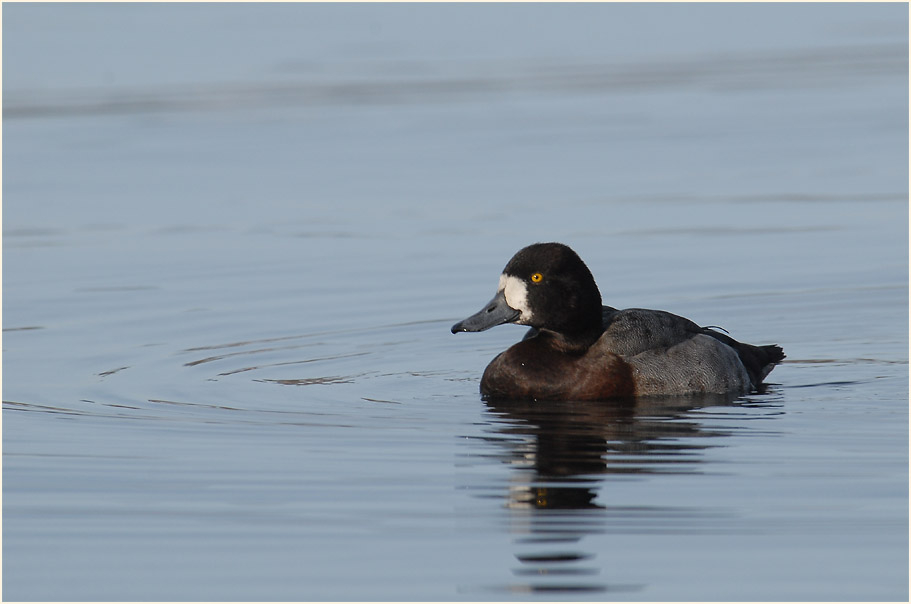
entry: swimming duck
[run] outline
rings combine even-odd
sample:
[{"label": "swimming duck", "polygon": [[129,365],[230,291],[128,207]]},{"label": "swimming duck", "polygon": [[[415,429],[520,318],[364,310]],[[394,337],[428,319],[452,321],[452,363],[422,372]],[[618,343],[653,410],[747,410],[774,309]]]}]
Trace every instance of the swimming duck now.
[{"label": "swimming duck", "polygon": [[559,243],[536,243],[518,251],[502,271],[496,296],[480,311],[451,327],[452,333],[482,331],[508,322],[532,327],[523,339],[494,358],[485,370],[479,387],[486,398],[553,400],[597,400],[640,396],[706,393],[745,393],[757,388],[773,368],[786,356],[778,345],[755,346],[741,343],[713,328],[702,327],[685,318],[664,311],[633,308],[622,310],[602,305],[601,295],[589,268],[571,248]]}]

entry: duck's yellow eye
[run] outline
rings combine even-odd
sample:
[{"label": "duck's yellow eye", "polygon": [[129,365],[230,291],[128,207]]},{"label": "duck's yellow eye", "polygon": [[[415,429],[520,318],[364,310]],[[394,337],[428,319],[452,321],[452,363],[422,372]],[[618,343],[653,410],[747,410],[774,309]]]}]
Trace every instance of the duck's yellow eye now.
[{"label": "duck's yellow eye", "polygon": [[531,281],[534,283],[540,283],[543,279],[543,275],[540,273],[535,273],[531,275]]}]

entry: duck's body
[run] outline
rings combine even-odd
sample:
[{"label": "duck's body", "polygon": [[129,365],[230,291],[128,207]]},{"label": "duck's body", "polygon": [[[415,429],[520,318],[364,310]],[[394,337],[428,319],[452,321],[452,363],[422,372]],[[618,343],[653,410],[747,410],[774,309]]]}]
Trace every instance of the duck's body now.
[{"label": "duck's body", "polygon": [[[566,349],[560,336],[546,330],[533,330],[528,337],[497,356],[487,367],[481,381],[482,394],[499,398],[533,398],[545,400],[592,400],[622,397],[673,394],[746,392],[759,385],[764,377],[764,366],[755,366],[753,379],[736,347],[724,343],[722,334],[700,327],[687,319],[661,311],[641,309],[618,310],[603,306],[604,331],[595,343],[582,352]],[[763,348],[736,343],[740,347],[755,349],[754,358],[763,356]]]},{"label": "duck's body", "polygon": [[560,243],[535,244],[519,251],[504,270],[497,295],[482,311],[453,326],[452,331],[480,331],[508,321],[533,327],[524,339],[494,358],[481,377],[481,393],[492,398],[555,400],[596,400],[635,396],[746,392],[755,389],[784,356],[780,346],[750,346],[679,316],[656,310],[635,309],[619,310],[602,305],[599,291],[590,272],[575,252]]}]

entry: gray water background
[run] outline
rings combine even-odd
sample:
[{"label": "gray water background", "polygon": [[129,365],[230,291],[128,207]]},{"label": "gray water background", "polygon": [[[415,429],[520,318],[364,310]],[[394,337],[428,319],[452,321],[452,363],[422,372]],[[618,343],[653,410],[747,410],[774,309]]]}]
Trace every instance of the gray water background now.
[{"label": "gray water background", "polygon": [[[3,23],[3,595],[6,600],[336,600],[341,599],[908,600],[908,6],[903,4],[639,5],[436,5],[4,4]],[[531,405],[484,403],[476,390],[486,362],[523,335],[518,326],[453,337],[448,328],[489,299],[508,257],[528,242],[568,242],[587,260],[609,305],[668,309],[756,344],[780,343],[789,359],[772,373],[768,392],[735,399],[660,399],[629,406],[600,403]]]}]

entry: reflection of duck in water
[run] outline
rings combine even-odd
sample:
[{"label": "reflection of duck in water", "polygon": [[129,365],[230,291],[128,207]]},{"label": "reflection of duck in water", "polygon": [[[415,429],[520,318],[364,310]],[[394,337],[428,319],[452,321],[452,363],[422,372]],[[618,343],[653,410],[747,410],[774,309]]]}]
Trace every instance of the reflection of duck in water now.
[{"label": "reflection of duck in water", "polygon": [[606,474],[647,474],[692,472],[701,460],[700,451],[713,446],[711,437],[725,436],[726,432],[706,429],[697,421],[688,418],[689,412],[699,407],[731,405],[734,395],[694,395],[690,396],[631,398],[606,403],[599,401],[554,401],[550,402],[487,400],[489,414],[497,418],[491,423],[502,438],[491,439],[505,449],[497,457],[511,466],[507,499],[510,533],[515,536],[516,558],[521,565],[511,571],[519,582],[508,588],[522,593],[570,593],[639,591],[643,585],[605,582],[598,551],[584,546],[586,536],[617,530],[653,531],[655,526],[685,522],[689,514],[702,512],[659,502],[643,506],[619,506],[597,501],[600,493],[610,499],[610,490],[604,483]]},{"label": "reflection of duck in water", "polygon": [[505,435],[527,437],[522,441],[508,440],[507,461],[519,469],[532,470],[511,487],[509,507],[532,507],[540,509],[579,509],[601,507],[594,501],[603,474],[648,474],[684,471],[680,461],[696,462],[698,458],[686,455],[713,446],[688,440],[694,437],[720,436],[724,433],[705,430],[695,421],[679,421],[687,412],[699,407],[732,404],[735,395],[692,395],[676,397],[654,397],[618,400],[609,405],[596,401],[551,402],[546,405],[532,401],[486,400],[489,411],[498,417],[498,431]]},{"label": "reflection of duck in water", "polygon": [[757,346],[741,343],[726,335],[663,311],[638,309],[619,310],[602,305],[599,290],[588,268],[573,250],[559,243],[534,244],[519,251],[508,263],[501,276],[497,295],[478,313],[454,325],[451,331],[481,331],[509,321],[534,328],[524,339],[496,357],[486,368],[481,381],[481,393],[488,397],[512,399],[563,400],[601,400],[621,397],[705,393],[743,393],[759,388],[765,376],[785,357],[780,346]]}]

